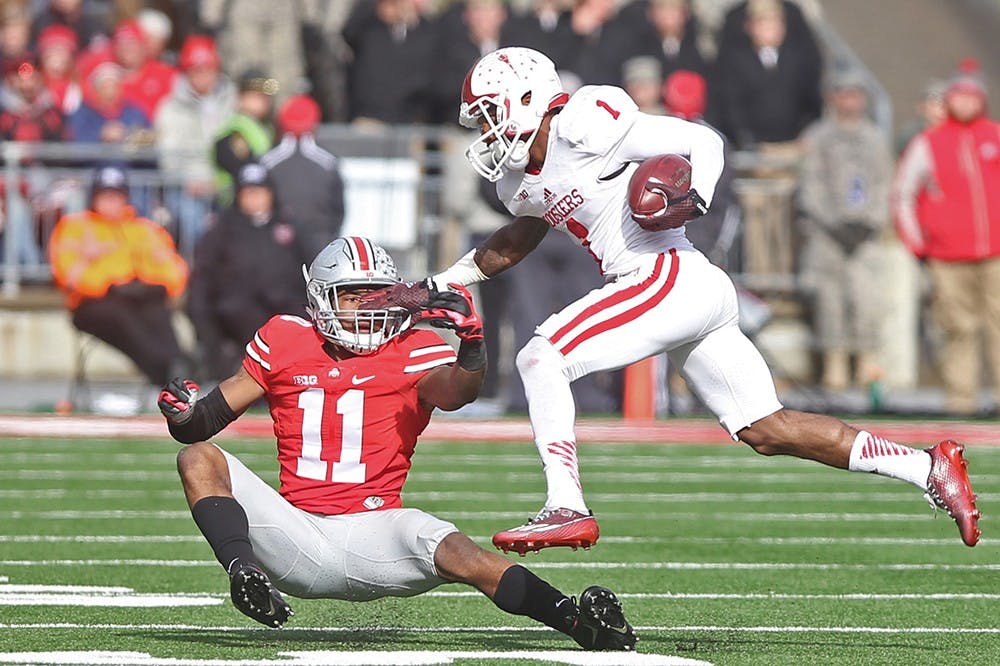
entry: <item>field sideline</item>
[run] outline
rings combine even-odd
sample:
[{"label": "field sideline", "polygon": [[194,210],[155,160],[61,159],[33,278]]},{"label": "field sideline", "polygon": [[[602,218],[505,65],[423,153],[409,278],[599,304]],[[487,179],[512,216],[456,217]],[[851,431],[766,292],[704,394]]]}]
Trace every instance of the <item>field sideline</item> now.
[{"label": "field sideline", "polygon": [[[790,458],[760,458],[741,445],[725,444],[725,435],[713,421],[661,421],[634,427],[613,420],[582,423],[579,453],[585,490],[603,529],[600,543],[590,551],[551,550],[518,560],[571,595],[596,582],[616,589],[641,637],[637,655],[582,653],[571,641],[524,618],[506,615],[469,588],[450,585],[418,598],[361,603],[290,599],[297,614],[283,631],[266,630],[238,613],[228,602],[225,577],[187,512],[173,463],[177,445],[166,438],[161,419],[0,416],[0,663],[192,665],[411,664],[980,664],[1000,664],[1000,635],[997,543],[990,525],[1000,503],[1000,430],[997,424],[872,422],[876,432],[925,446],[949,435],[969,444],[970,471],[984,515],[984,537],[976,548],[963,547],[951,518],[930,510],[916,489],[896,481],[842,472]],[[454,522],[484,546],[494,530],[520,522],[538,509],[544,484],[526,423],[518,420],[476,421],[438,418],[418,448],[405,501]],[[268,419],[248,414],[216,440],[272,483],[277,475]]]}]

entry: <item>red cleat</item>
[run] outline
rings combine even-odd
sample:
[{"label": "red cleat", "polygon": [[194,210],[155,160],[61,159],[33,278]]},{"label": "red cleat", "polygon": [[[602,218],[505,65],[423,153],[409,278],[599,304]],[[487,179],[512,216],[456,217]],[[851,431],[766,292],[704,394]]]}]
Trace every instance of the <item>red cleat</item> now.
[{"label": "red cleat", "polygon": [[951,440],[945,440],[925,451],[932,457],[931,469],[925,495],[932,507],[941,507],[957,522],[963,542],[968,546],[975,546],[979,539],[981,533],[978,527],[978,520],[982,516],[975,503],[976,497],[972,490],[967,471],[967,461],[963,456],[964,447]]},{"label": "red cleat", "polygon": [[576,549],[581,547],[587,549],[597,542],[600,534],[596,519],[591,515],[564,508],[543,508],[535,518],[520,526],[496,533],[493,537],[494,546],[505,553],[513,551],[523,556],[530,551],[538,551],[544,548],[562,546]]}]

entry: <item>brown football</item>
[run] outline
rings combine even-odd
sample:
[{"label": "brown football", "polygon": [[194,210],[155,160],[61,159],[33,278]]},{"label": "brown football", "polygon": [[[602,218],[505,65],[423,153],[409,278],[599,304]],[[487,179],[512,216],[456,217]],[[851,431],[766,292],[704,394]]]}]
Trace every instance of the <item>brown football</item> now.
[{"label": "brown football", "polygon": [[628,199],[635,221],[645,229],[658,230],[663,228],[660,217],[665,214],[669,204],[687,193],[691,182],[691,164],[685,157],[675,154],[666,154],[646,159],[632,175],[628,187]]}]

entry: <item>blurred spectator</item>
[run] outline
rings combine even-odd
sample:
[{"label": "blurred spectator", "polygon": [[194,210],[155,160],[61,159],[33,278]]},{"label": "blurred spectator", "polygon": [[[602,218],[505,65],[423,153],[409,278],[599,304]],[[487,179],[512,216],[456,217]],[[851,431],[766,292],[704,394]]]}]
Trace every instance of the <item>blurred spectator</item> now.
[{"label": "blurred spectator", "polygon": [[624,88],[636,103],[642,112],[661,116],[665,111],[662,103],[661,90],[663,82],[660,63],[658,59],[652,56],[635,56],[624,63],[622,76]]},{"label": "blurred spectator", "polygon": [[219,201],[226,205],[232,202],[232,189],[235,176],[242,166],[258,159],[272,147],[274,133],[271,121],[273,110],[273,100],[279,86],[277,81],[258,68],[252,68],[241,75],[238,87],[239,92],[236,113],[227,120],[219,131],[214,144],[214,157],[216,168],[216,185]]},{"label": "blurred spectator", "polygon": [[148,117],[154,117],[159,106],[172,90],[177,73],[170,65],[150,57],[145,34],[137,20],[127,20],[119,24],[115,29],[112,41],[113,59],[122,67],[124,72],[123,93],[127,100],[139,106]]},{"label": "blurred spectator", "polygon": [[756,148],[763,143],[782,143],[794,141],[805,127],[820,117],[822,108],[821,79],[821,63],[801,41],[789,39],[784,4],[779,0],[749,0],[746,4],[745,37],[721,42],[717,66],[721,87],[721,110],[723,121],[721,128],[739,149]]},{"label": "blurred spectator", "polygon": [[75,327],[104,341],[121,351],[134,362],[152,385],[159,386],[183,370],[184,358],[171,321],[171,300],[183,294],[188,278],[187,265],[177,253],[170,235],[157,224],[137,216],[129,204],[126,173],[118,167],[104,167],[95,173],[89,210],[61,217],[53,231],[49,246],[49,256],[55,282],[63,292]]},{"label": "blurred spectator", "polygon": [[136,19],[141,29],[145,39],[147,56],[151,61],[158,61],[168,64],[174,64],[175,54],[167,51],[173,34],[173,26],[170,19],[165,13],[153,8],[144,8],[136,15]]},{"label": "blurred spectator", "polygon": [[235,110],[237,93],[235,86],[220,70],[220,62],[213,38],[202,35],[192,35],[185,42],[179,54],[179,64],[182,74],[178,78],[172,93],[161,105],[154,119],[154,125],[160,150],[160,169],[171,184],[168,189],[166,204],[171,214],[178,222],[179,245],[183,255],[190,257],[196,241],[204,230],[215,191],[212,152],[216,134]]},{"label": "blurred spectator", "polygon": [[308,96],[298,95],[288,99],[279,111],[277,122],[281,136],[279,144],[261,158],[261,163],[267,170],[277,196],[278,218],[295,226],[297,241],[305,257],[313,257],[333,239],[340,236],[345,214],[345,188],[337,158],[316,144],[313,133],[319,122],[320,112],[318,104]]},{"label": "blurred spectator", "polygon": [[[793,0],[773,0],[780,4],[780,10],[784,17],[785,35],[791,50],[798,58],[803,59],[803,69],[818,71],[822,69],[822,54],[817,39],[799,4]],[[757,0],[743,0],[735,3],[725,15],[719,32],[718,43],[734,47],[738,45],[749,46],[751,39],[746,28],[748,19],[757,8],[752,7]]]},{"label": "blurred spectator", "polygon": [[513,12],[504,24],[501,33],[501,46],[521,46],[535,49],[548,55],[560,71],[568,68],[575,52],[573,45],[575,40],[570,24],[570,14],[562,0],[534,0],[524,12]]},{"label": "blurred spectator", "polygon": [[579,76],[583,84],[621,84],[622,65],[631,53],[635,35],[636,26],[615,20],[617,15],[617,5],[615,0],[580,0],[572,6],[569,19],[572,34],[570,55],[565,68]]},{"label": "blurred spectator", "polygon": [[67,118],[78,109],[82,100],[82,92],[78,79],[74,61],[78,47],[76,34],[64,25],[51,25],[41,32],[38,39],[39,60],[44,82],[56,105]]},{"label": "blurred spectator", "polygon": [[263,69],[280,83],[279,100],[303,88],[306,80],[306,72],[301,37],[301,0],[270,2],[259,0],[200,0],[200,16],[202,25],[213,31],[218,41],[218,46],[225,71],[233,78],[253,67]]},{"label": "blurred spectator", "polygon": [[416,0],[358,0],[343,28],[342,35],[354,54],[348,73],[349,112],[351,121],[365,123],[416,123],[430,121],[432,89],[431,73],[435,44],[435,28],[421,15]]},{"label": "blurred spectator", "polygon": [[787,38],[785,10],[781,0],[747,0],[745,29],[750,39],[721,43],[716,70],[720,80],[721,117],[723,131],[737,149],[756,151],[761,162],[746,174],[754,179],[740,193],[744,224],[744,271],[756,274],[789,275],[794,272],[795,244],[791,214],[791,199],[795,186],[801,149],[797,140],[802,130],[819,117],[822,109],[821,70],[800,43]]},{"label": "blurred spectator", "polygon": [[77,37],[77,41],[82,50],[99,45],[101,41],[107,38],[105,29],[99,16],[86,10],[84,0],[48,0],[46,7],[36,18],[32,28],[32,33],[36,38],[46,28],[51,25],[63,25],[73,30]]},{"label": "blurred spectator", "polygon": [[265,167],[255,163],[243,165],[238,174],[235,204],[222,212],[218,221],[197,244],[187,310],[197,334],[203,379],[223,379],[236,370],[243,356],[243,349],[258,328],[272,316],[280,313],[304,316],[302,265],[310,260],[297,241],[295,228],[275,215],[273,190]]},{"label": "blurred spectator", "polygon": [[507,10],[502,0],[467,0],[453,5],[440,16],[437,22],[437,53],[433,60],[434,74],[432,78],[435,87],[431,113],[431,121],[440,124],[457,123],[457,111],[461,102],[462,84],[467,73],[480,57],[500,47],[501,28],[507,18]]},{"label": "blurred spectator", "polygon": [[[871,288],[887,278],[879,254],[878,236],[888,222],[893,159],[885,136],[868,116],[868,95],[863,78],[856,71],[843,71],[834,75],[827,97],[830,114],[809,128],[803,138],[804,152],[800,180],[799,198],[805,242],[801,264],[803,284],[812,298],[813,335],[822,357],[822,384],[826,389],[839,390],[876,381],[881,373],[876,357],[879,327],[884,308],[877,289]],[[855,361],[852,379],[851,358]]]},{"label": "blurred spectator", "polygon": [[[300,0],[294,4],[300,12],[299,18],[302,30],[302,45],[305,56],[305,71],[309,87],[308,94],[319,104],[324,121],[332,123],[345,123],[349,120],[347,86],[348,63],[351,57],[350,50],[341,34],[341,30],[352,8],[353,2],[330,3],[325,0]],[[304,92],[292,90],[288,93]]]},{"label": "blurred spectator", "polygon": [[694,71],[703,75],[707,74],[708,66],[697,44],[697,30],[696,21],[691,11],[689,0],[649,0],[648,7],[635,35],[631,53],[636,56],[655,56],[659,62],[661,74],[664,77],[679,69]]},{"label": "blurred spectator", "polygon": [[947,81],[940,79],[933,79],[925,85],[918,103],[915,106],[915,117],[901,126],[896,134],[895,152],[897,156],[901,155],[910,141],[924,130],[939,124],[947,118],[947,112],[944,99]]},{"label": "blurred spectator", "polygon": [[54,101],[47,89],[34,57],[28,55],[5,63],[3,84],[0,88],[0,138],[10,141],[58,141],[64,139],[64,124],[63,115],[55,105]]},{"label": "blurred spectator", "polygon": [[124,98],[123,91],[124,70],[113,62],[104,62],[91,73],[89,89],[93,91],[75,113],[67,119],[72,140],[82,143],[122,143],[141,144],[152,143],[153,139],[150,120],[140,107]]},{"label": "blurred spectator", "polygon": [[0,6],[0,50],[0,66],[5,68],[9,63],[19,61],[31,54],[31,46],[33,42],[31,38],[31,24],[30,15],[21,3]]},{"label": "blurred spectator", "polygon": [[[984,352],[995,391],[1000,391],[1000,163],[998,147],[1000,124],[987,116],[987,92],[976,63],[966,62],[959,73],[950,80],[945,93],[947,120],[922,132],[910,142],[899,163],[894,190],[894,211],[900,238],[916,257],[926,261],[933,287],[931,311],[944,339],[938,360],[947,395],[946,408],[956,416],[977,413]],[[985,348],[980,342],[983,334],[986,340]]]}]

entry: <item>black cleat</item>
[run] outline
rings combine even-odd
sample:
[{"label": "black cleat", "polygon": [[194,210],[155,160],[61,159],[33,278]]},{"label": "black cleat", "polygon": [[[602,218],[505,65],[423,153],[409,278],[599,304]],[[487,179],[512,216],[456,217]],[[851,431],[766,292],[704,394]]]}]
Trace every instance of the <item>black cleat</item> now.
[{"label": "black cleat", "polygon": [[624,616],[620,602],[612,590],[599,586],[590,586],[582,593],[579,603],[579,614],[570,634],[585,650],[615,651],[634,651],[637,639],[633,629]]},{"label": "black cleat", "polygon": [[251,618],[265,625],[279,629],[294,612],[270,581],[265,573],[255,564],[242,564],[230,576],[230,589],[232,602],[239,611]]}]

